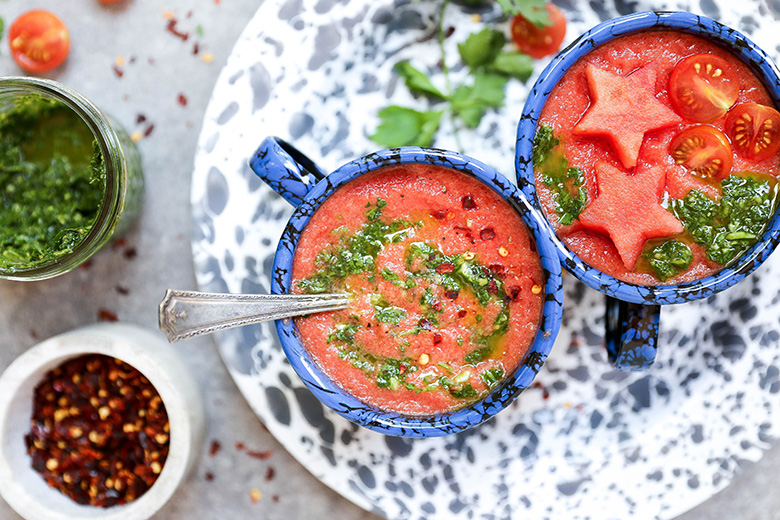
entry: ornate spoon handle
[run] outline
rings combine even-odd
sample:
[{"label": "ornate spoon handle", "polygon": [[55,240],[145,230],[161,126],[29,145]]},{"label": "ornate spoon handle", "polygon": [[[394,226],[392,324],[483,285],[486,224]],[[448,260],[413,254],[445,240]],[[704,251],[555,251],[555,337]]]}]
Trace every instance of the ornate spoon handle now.
[{"label": "ornate spoon handle", "polygon": [[315,313],[342,309],[348,307],[349,299],[346,294],[321,294],[317,295],[277,294],[268,295],[208,293],[189,291],[181,291],[168,289],[159,307],[159,326],[161,331],[173,342],[230,328],[267,321]]}]

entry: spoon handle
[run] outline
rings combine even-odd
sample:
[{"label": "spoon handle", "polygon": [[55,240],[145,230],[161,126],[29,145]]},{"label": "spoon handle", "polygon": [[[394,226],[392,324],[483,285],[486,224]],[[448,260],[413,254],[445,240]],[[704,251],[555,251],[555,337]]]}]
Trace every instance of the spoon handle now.
[{"label": "spoon handle", "polygon": [[159,326],[161,331],[173,342],[211,333],[230,328],[267,321],[347,308],[349,300],[347,294],[269,294],[239,294],[209,293],[168,289],[159,307]]}]

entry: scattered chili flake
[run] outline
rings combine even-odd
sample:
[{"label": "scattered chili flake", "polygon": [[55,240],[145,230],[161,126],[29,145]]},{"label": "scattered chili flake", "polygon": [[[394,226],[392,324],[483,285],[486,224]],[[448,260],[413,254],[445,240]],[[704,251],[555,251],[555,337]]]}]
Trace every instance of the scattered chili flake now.
[{"label": "scattered chili flake", "polygon": [[246,454],[251,457],[254,458],[261,460],[265,460],[269,458],[272,454],[273,453],[269,450],[263,451],[257,451],[247,450]]},{"label": "scattered chili flake", "polygon": [[467,311],[464,309],[460,309],[457,314],[458,318],[463,318],[467,315]]},{"label": "scattered chili flake", "polygon": [[425,330],[431,330],[433,326],[430,320],[426,318],[421,318],[419,321],[419,326]]},{"label": "scattered chili flake", "polygon": [[134,142],[139,142],[143,137],[143,133],[139,131],[134,131],[131,135],[131,141]]},{"label": "scattered chili flake", "polygon": [[215,475],[211,472],[206,472],[205,475],[205,480],[209,482],[210,482],[214,481],[215,477]]},{"label": "scattered chili flake", "polygon": [[430,214],[434,219],[439,220],[446,220],[448,211],[446,210],[435,210],[430,213]]},{"label": "scattered chili flake", "polygon": [[197,55],[199,52],[199,46],[198,42],[195,42],[193,45],[192,53],[193,55]]},{"label": "scattered chili flake", "polygon": [[207,52],[202,55],[201,60],[206,63],[210,63],[214,61],[214,57],[213,53],[209,52]]},{"label": "scattered chili flake", "polygon": [[187,97],[183,94],[180,93],[177,98],[178,103],[182,106],[186,106],[188,102],[188,101]]},{"label": "scattered chili flake", "polygon": [[511,286],[507,288],[506,293],[507,295],[511,301],[516,301],[520,294],[522,290],[523,289],[519,286]]},{"label": "scattered chili flake", "polygon": [[[274,495],[272,496],[272,500],[274,503],[278,503],[279,501],[280,500],[278,495]],[[220,0],[216,0],[217,4],[219,1]]]},{"label": "scattered chili flake", "polygon": [[275,476],[275,469],[273,466],[269,466],[266,470],[265,479],[265,481],[272,481]]},{"label": "scattered chili flake", "polygon": [[140,113],[139,113],[136,118],[136,122],[137,124],[141,124],[145,122],[147,119],[145,115]]},{"label": "scattered chili flake", "polygon": [[458,298],[459,294],[459,290],[455,289],[451,290],[446,290],[444,294],[448,298],[453,300]]},{"label": "scattered chili flake", "polygon": [[451,273],[454,272],[455,268],[454,264],[447,262],[443,262],[435,268],[435,272],[439,274],[447,273]]},{"label": "scattered chili flake", "polygon": [[491,274],[501,279],[505,278],[506,274],[507,268],[501,264],[491,264],[488,268]]},{"label": "scattered chili flake", "polygon": [[115,73],[119,78],[123,77],[124,73],[117,65],[113,65],[112,68]]},{"label": "scattered chili flake", "polygon": [[144,136],[147,137],[151,134],[154,129],[154,124],[149,124],[145,130],[144,132]]},{"label": "scattered chili flake", "polygon": [[542,291],[542,286],[536,284],[531,288],[531,292],[536,295],[540,294]]},{"label": "scattered chili flake", "polygon": [[123,295],[127,295],[130,293],[129,289],[123,286],[119,285],[118,285],[114,287],[116,288],[115,289],[119,294]]},{"label": "scattered chili flake", "polygon": [[242,442],[238,441],[237,443],[236,441],[235,448],[236,450],[241,451],[245,449],[245,444]]},{"label": "scattered chili flake", "polygon": [[171,16],[168,20],[168,22],[166,26],[166,30],[183,41],[187,41],[189,37],[189,33],[177,30],[176,26],[178,21],[175,17]]},{"label": "scattered chili flake", "polygon": [[258,489],[254,489],[250,490],[250,498],[252,503],[255,504],[259,502],[262,498],[262,492]]},{"label": "scattered chili flake", "polygon": [[119,320],[117,314],[113,312],[106,309],[98,309],[98,321],[115,322]]},{"label": "scattered chili flake", "polygon": [[69,360],[47,373],[34,391],[30,432],[24,438],[33,469],[40,473],[48,484],[78,503],[101,507],[108,507],[129,503],[144,494],[155,482],[162,470],[168,455],[170,428],[167,413],[159,395],[149,381],[140,372],[121,361],[105,355],[91,354]]},{"label": "scattered chili flake", "polygon": [[501,247],[500,247],[498,251],[500,256],[504,257],[507,257],[509,253],[508,252],[503,246]]},{"label": "scattered chili flake", "polygon": [[471,196],[467,195],[461,199],[462,207],[463,209],[467,210],[471,210],[476,208],[476,204],[474,200]]},{"label": "scattered chili flake", "polygon": [[208,453],[210,457],[213,457],[217,455],[221,449],[221,443],[217,440],[216,439],[211,441]]},{"label": "scattered chili flake", "polygon": [[437,301],[431,304],[431,308],[437,312],[442,311],[443,307],[442,303],[439,301]]},{"label": "scattered chili flake", "polygon": [[419,356],[418,361],[418,363],[423,366],[426,365],[430,362],[430,358],[428,354],[424,353],[423,353]]},{"label": "scattered chili flake", "polygon": [[124,253],[124,257],[129,260],[134,259],[137,255],[137,249],[134,247],[129,247],[125,249]]},{"label": "scattered chili flake", "polygon": [[433,336],[433,344],[436,345],[441,343],[443,339],[441,334],[437,333],[434,333]]},{"label": "scattered chili flake", "polygon": [[496,234],[493,228],[491,227],[485,227],[487,228],[483,228],[480,232],[480,239],[484,241],[492,240],[495,238]]}]

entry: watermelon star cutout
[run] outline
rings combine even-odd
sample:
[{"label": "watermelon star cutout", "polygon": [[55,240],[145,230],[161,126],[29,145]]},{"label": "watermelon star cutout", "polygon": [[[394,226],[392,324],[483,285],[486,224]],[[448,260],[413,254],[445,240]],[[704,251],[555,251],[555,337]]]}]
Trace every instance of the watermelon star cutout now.
[{"label": "watermelon star cutout", "polygon": [[585,69],[591,100],[590,106],[573,130],[574,135],[589,137],[601,137],[608,142],[625,168],[630,169],[635,167],[639,153],[645,134],[679,123],[683,120],[671,109],[656,98],[655,87],[657,72],[654,64],[647,65],[625,76],[622,76],[590,64]]},{"label": "watermelon star cutout", "polygon": [[580,215],[579,219],[584,228],[609,236],[613,242],[623,263],[628,270],[633,270],[646,240],[653,238],[670,236],[683,232],[683,226],[670,212],[660,205],[660,198],[665,185],[665,168],[661,165],[642,169],[633,175],[627,174],[604,160],[595,164],[595,172],[599,194]]}]

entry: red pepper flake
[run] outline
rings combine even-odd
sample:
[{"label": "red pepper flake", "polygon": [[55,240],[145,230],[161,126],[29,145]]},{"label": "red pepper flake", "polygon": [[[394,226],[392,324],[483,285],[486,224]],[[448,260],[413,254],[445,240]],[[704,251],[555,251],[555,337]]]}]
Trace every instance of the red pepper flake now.
[{"label": "red pepper flake", "polygon": [[501,264],[491,264],[488,268],[489,272],[493,275],[498,277],[502,279],[505,278],[506,274],[507,268]]},{"label": "red pepper flake", "polygon": [[119,320],[117,314],[106,309],[98,309],[98,320],[108,322],[115,322]]},{"label": "red pepper flake", "polygon": [[438,333],[434,333],[433,336],[433,344],[435,345],[440,344],[443,340],[442,335]]},{"label": "red pepper flake", "polygon": [[442,310],[443,308],[443,306],[441,302],[439,301],[437,301],[433,303],[432,302],[431,307],[432,309],[438,312]]},{"label": "red pepper flake", "polygon": [[177,102],[182,106],[186,106],[188,102],[188,101],[187,97],[183,94],[179,93],[177,97]]},{"label": "red pepper flake", "polygon": [[447,219],[448,211],[449,210],[435,210],[430,213],[430,214],[434,219],[442,221],[443,220]]},{"label": "red pepper flake", "polygon": [[144,136],[148,137],[152,132],[154,129],[154,124],[149,124],[143,133],[144,135]]},{"label": "red pepper flake", "polygon": [[464,309],[461,309],[457,314],[458,318],[462,318],[466,317],[467,313],[468,312]]},{"label": "red pepper flake", "polygon": [[480,238],[484,241],[492,240],[495,238],[496,234],[493,228],[491,227],[485,227],[487,228],[483,228],[480,232]]},{"label": "red pepper flake", "polygon": [[516,301],[520,294],[522,290],[523,289],[519,286],[510,286],[509,288],[508,286],[506,293],[510,300],[512,301]]},{"label": "red pepper flake", "polygon": [[209,447],[208,456],[213,457],[217,455],[221,449],[221,443],[217,440],[212,440]]},{"label": "red pepper flake", "polygon": [[431,330],[432,328],[432,324],[430,320],[426,318],[421,318],[419,321],[419,326],[425,330]]},{"label": "red pepper flake", "polygon": [[498,289],[496,281],[492,279],[490,279],[488,283],[487,289],[489,293],[493,294],[497,294],[498,293]]},{"label": "red pepper flake", "polygon": [[205,480],[209,482],[210,482],[214,481],[215,477],[215,475],[211,472],[206,472],[205,475]]},{"label": "red pepper flake", "polygon": [[245,449],[245,445],[243,442],[239,441],[235,443],[235,449],[238,451],[242,451]]},{"label": "red pepper flake", "polygon": [[118,286],[115,286],[115,290],[120,294],[123,295],[127,295],[131,292],[125,287],[120,285],[116,285]]},{"label": "red pepper flake", "polygon": [[170,430],[167,412],[158,393],[147,379],[136,369],[110,356],[91,354],[69,360],[47,373],[34,390],[31,429],[24,439],[34,469],[42,475],[47,484],[63,493],[77,503],[101,507],[109,507],[129,503],[141,496],[154,484],[162,470],[168,455]]},{"label": "red pepper flake", "polygon": [[270,481],[274,479],[275,475],[275,469],[273,466],[269,466],[266,470],[265,477],[265,481]]},{"label": "red pepper flake", "polygon": [[137,124],[141,124],[145,122],[147,119],[145,115],[139,113],[136,118],[136,122]]},{"label": "red pepper flake", "polygon": [[[278,495],[274,495],[272,496],[272,500],[274,503],[278,503],[280,499]],[[219,0],[215,0],[217,4],[218,2],[219,4]]]},{"label": "red pepper flake", "polygon": [[453,300],[458,298],[459,294],[459,290],[446,290],[444,295],[448,298]]},{"label": "red pepper flake", "polygon": [[246,453],[248,456],[261,460],[265,460],[271,457],[272,453],[270,450],[262,451],[257,451],[247,450]]},{"label": "red pepper flake", "polygon": [[189,37],[189,33],[187,33],[177,30],[176,26],[178,22],[177,18],[171,17],[168,21],[166,28],[167,31],[179,38],[183,41],[187,41]]},{"label": "red pepper flake", "polygon": [[435,268],[435,272],[439,274],[447,273],[451,273],[454,272],[455,268],[454,264],[447,262],[443,262]]},{"label": "red pepper flake", "polygon": [[465,210],[472,210],[476,208],[476,204],[474,200],[471,196],[467,195],[461,199],[462,207]]},{"label": "red pepper flake", "polygon": [[117,65],[113,65],[112,68],[117,77],[122,78],[124,74],[123,70],[118,67]]},{"label": "red pepper flake", "polygon": [[196,41],[193,45],[192,53],[193,55],[197,55],[199,52],[199,45]]},{"label": "red pepper flake", "polygon": [[137,255],[137,249],[134,247],[128,247],[124,252],[124,257],[129,260],[130,260],[134,259]]}]

